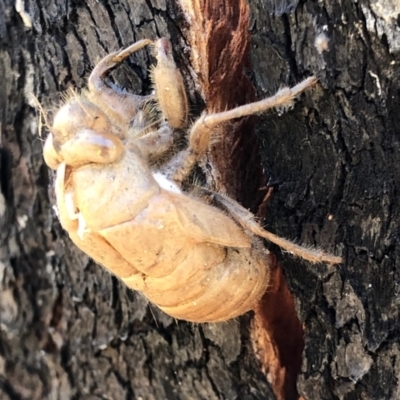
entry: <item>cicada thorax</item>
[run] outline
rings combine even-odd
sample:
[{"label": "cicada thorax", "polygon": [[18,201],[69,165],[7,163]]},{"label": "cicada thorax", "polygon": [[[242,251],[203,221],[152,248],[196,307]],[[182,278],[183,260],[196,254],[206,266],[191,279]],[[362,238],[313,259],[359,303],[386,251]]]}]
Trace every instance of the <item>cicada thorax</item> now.
[{"label": "cicada thorax", "polygon": [[63,162],[57,168],[55,184],[55,188],[58,210],[58,215],[62,226],[68,232],[70,237],[77,246],[97,262],[102,265],[115,275],[121,278],[133,276],[139,272],[119,254],[98,232],[88,230],[80,213],[74,202],[74,193],[70,181],[70,176],[72,169]]},{"label": "cicada thorax", "polygon": [[159,192],[159,188],[147,166],[139,156],[131,152],[126,152],[119,162],[105,165],[91,164],[74,169],[69,177],[74,194],[75,204],[83,216],[89,229],[98,231],[107,227],[124,223],[132,219],[148,205],[149,200]]}]

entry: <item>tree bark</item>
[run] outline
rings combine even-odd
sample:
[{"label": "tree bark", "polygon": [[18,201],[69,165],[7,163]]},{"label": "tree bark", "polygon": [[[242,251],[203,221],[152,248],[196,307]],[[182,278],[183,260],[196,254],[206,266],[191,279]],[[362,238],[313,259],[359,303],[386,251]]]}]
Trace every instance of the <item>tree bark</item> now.
[{"label": "tree bark", "polygon": [[[170,37],[193,104],[200,103],[186,39],[189,26],[177,3],[160,0],[62,2],[17,1],[4,0],[0,5],[0,111],[1,132],[0,173],[0,399],[274,399],[274,395],[252,350],[249,331],[251,313],[228,323],[195,325],[171,319],[83,255],[71,242],[59,224],[53,207],[52,177],[42,159],[43,138],[39,135],[38,114],[30,93],[35,94],[46,111],[55,111],[67,88],[84,89],[89,72],[102,56],[142,38]],[[307,399],[396,399],[400,397],[399,301],[400,295],[399,246],[400,209],[395,199],[399,191],[399,70],[400,60],[399,9],[394,1],[341,1],[271,2],[256,0],[250,2],[251,62],[245,71],[260,99],[274,93],[282,85],[292,85],[311,75],[318,75],[319,85],[281,115],[279,110],[260,117],[257,124],[260,152],[267,180],[273,183],[274,193],[267,206],[267,228],[284,237],[340,254],[345,258],[341,266],[310,265],[272,248],[279,258],[306,333],[302,367],[297,384],[297,393]],[[148,94],[151,55],[143,50],[112,75],[117,85],[139,94]],[[221,179],[247,207],[256,204],[258,179],[232,158],[236,174],[223,173]],[[237,98],[237,104],[248,101],[248,97]],[[253,148],[244,152],[258,157]]]}]

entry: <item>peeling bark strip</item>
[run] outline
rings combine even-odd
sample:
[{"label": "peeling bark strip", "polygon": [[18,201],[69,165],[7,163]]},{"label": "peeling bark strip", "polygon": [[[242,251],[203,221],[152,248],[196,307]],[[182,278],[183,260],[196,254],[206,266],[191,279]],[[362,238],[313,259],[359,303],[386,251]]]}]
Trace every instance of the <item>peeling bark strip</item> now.
[{"label": "peeling bark strip", "polygon": [[[207,112],[218,112],[254,101],[255,97],[253,86],[244,73],[249,66],[249,47],[250,43],[249,22],[249,9],[245,0],[216,1],[212,0],[181,0],[181,4],[190,25],[189,38],[192,51],[191,63],[198,76],[199,89],[207,105]],[[304,346],[303,331],[295,310],[293,298],[288,288],[280,266],[272,255],[273,262],[272,275],[269,289],[256,308],[252,329],[252,337],[254,349],[262,365],[262,369],[271,384],[278,399],[292,400],[298,398],[296,386],[297,376],[300,370],[302,353]],[[254,134],[254,118],[248,118],[223,125],[220,129],[220,141],[210,150],[208,160],[211,166],[212,183],[218,191],[225,192],[240,201],[246,198],[257,198],[256,193],[261,181],[260,164],[257,147],[257,140]]]},{"label": "peeling bark strip", "polygon": [[251,334],[255,353],[262,365],[262,369],[272,386],[278,400],[293,400],[299,398],[296,386],[297,377],[300,371],[304,346],[303,329],[296,314],[293,296],[288,289],[283,273],[274,256],[271,256],[271,285],[256,308],[254,318],[252,322],[252,330]]},{"label": "peeling bark strip", "polygon": [[[249,21],[249,8],[245,0],[229,0],[225,1],[205,0],[179,0],[190,25],[189,38],[192,52],[191,62],[196,73],[200,91],[207,105],[207,112],[218,112],[251,102],[255,100],[255,94],[253,86],[245,74],[245,70],[249,67],[249,48],[250,44]],[[207,158],[211,168],[210,184],[220,191],[228,194],[242,203],[251,198],[255,199],[261,180],[261,165],[254,128],[253,116],[239,121],[233,121],[221,127],[218,133],[221,140],[212,147]],[[243,204],[248,207],[254,207],[256,204]]]}]

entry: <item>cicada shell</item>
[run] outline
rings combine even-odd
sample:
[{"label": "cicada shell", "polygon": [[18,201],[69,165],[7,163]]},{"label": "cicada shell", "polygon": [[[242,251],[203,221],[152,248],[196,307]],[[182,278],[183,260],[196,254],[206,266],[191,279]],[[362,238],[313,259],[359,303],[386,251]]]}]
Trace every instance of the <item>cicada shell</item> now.
[{"label": "cicada shell", "polygon": [[[154,117],[146,104],[153,98],[136,96],[107,85],[103,78],[132,52],[153,43],[143,40],[119,52],[112,53],[99,62],[89,78],[88,91],[70,98],[57,113],[44,147],[44,157],[48,166],[56,170],[55,191],[61,224],[78,247],[120,279],[129,287],[140,292],[161,309],[174,318],[197,322],[217,322],[236,317],[252,309],[267,289],[269,282],[269,254],[257,235],[265,237],[294,252],[301,249],[305,258],[311,252],[263,230],[241,206],[231,199],[215,194],[216,207],[184,190],[179,183],[189,175],[198,158],[206,151],[215,126],[227,120],[271,108],[271,100],[257,103],[219,114],[203,115],[190,129],[188,147],[162,163],[155,162],[171,150],[173,143],[173,128],[185,126],[187,119],[187,101],[182,77],[173,60],[171,47],[168,39],[161,39],[154,44],[160,60],[152,73],[162,118]],[[278,104],[291,101],[302,91],[315,84],[316,80],[312,77],[297,88],[283,90]],[[339,258],[322,254],[316,261],[338,262]],[[166,101],[166,92],[172,93],[170,102]]]}]

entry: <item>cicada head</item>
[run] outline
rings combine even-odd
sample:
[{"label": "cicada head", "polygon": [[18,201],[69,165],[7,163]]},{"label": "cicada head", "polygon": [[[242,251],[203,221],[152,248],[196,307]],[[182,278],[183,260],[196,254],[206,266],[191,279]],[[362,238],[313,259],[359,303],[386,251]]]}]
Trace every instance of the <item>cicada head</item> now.
[{"label": "cicada head", "polygon": [[98,163],[102,164],[111,163],[119,159],[124,151],[124,146],[120,139],[113,133],[111,123],[108,117],[101,109],[91,102],[82,97],[75,97],[62,106],[55,116],[53,124],[51,128],[51,134],[46,142],[45,149],[45,161],[52,168],[60,162],[60,160],[73,167],[80,166],[90,163]]}]

